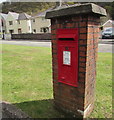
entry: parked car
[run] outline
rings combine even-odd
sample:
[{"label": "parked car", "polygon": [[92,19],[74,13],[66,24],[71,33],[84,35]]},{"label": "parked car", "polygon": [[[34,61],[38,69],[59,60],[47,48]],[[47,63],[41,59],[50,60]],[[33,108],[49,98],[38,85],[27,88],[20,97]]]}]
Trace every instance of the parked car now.
[{"label": "parked car", "polygon": [[103,30],[102,34],[102,38],[114,38],[114,28],[110,27],[111,28],[105,28],[107,29]]}]

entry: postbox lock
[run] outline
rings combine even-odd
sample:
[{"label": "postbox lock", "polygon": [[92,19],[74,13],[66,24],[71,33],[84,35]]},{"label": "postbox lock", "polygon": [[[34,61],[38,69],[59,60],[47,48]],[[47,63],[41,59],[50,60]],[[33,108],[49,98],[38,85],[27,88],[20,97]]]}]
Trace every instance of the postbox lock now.
[{"label": "postbox lock", "polygon": [[65,77],[61,77],[62,80],[65,80]]},{"label": "postbox lock", "polygon": [[65,47],[65,50],[69,50],[69,48],[67,47]]}]

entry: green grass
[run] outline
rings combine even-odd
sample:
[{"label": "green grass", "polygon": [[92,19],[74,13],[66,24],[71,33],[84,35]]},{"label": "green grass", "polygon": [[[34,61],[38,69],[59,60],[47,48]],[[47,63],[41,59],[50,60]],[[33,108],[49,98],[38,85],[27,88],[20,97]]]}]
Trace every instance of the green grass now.
[{"label": "green grass", "polygon": [[[2,76],[3,74],[2,89],[2,97],[3,101],[7,101],[12,103],[19,107],[20,108],[28,114],[34,118],[59,118],[64,117],[64,115],[60,113],[53,108],[53,96],[52,81],[51,54],[51,50],[50,48],[40,47],[34,47],[10,45],[3,45],[3,71]],[[95,108],[91,115],[89,116],[92,118],[109,118],[111,117],[112,109],[112,97],[111,99],[112,93],[112,58],[111,53],[99,53],[99,55],[97,65],[97,74],[96,91],[96,95]]]},{"label": "green grass", "polygon": [[96,88],[95,107],[93,112],[90,117],[95,118],[111,118],[112,116],[112,54],[110,53],[100,53],[98,54],[97,69],[97,75]]},{"label": "green grass", "polygon": [[[3,45],[3,87],[3,96],[4,100],[7,100],[11,102],[15,103],[23,101],[34,100],[39,98],[41,99],[39,100],[44,99],[52,98],[52,85],[51,80],[52,82],[51,71],[51,56],[50,49],[46,48],[30,47],[19,46],[9,45]],[[4,97],[4,94],[8,94],[6,95]]]}]

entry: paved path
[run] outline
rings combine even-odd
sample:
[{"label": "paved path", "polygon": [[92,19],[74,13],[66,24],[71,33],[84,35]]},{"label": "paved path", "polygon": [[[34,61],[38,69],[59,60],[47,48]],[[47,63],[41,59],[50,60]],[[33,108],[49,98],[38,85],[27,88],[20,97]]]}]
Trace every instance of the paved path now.
[{"label": "paved path", "polygon": [[98,52],[109,53],[114,53],[114,48],[113,50],[114,46],[114,45],[110,44],[99,44],[98,47]]},{"label": "paved path", "polygon": [[[10,44],[17,45],[30,46],[46,47],[51,47],[51,42],[43,42],[29,41],[13,41],[15,40],[11,41],[5,40],[0,40],[0,43],[3,44]],[[104,40],[100,42],[99,45],[99,51],[98,52],[110,53],[114,53],[114,51],[112,51],[112,48],[114,48],[114,46],[113,42],[109,42],[112,40]]]},{"label": "paved path", "polygon": [[11,41],[5,40],[0,40],[0,43],[5,44],[19,45],[28,46],[32,46],[45,47],[51,47],[51,42],[43,42],[29,41],[13,41],[9,40]]},{"label": "paved path", "polygon": [[26,118],[24,119],[31,120],[29,119],[30,117],[20,109],[15,106],[15,105],[5,102],[0,102],[0,107],[3,107],[1,109],[2,113],[2,117],[0,117],[5,119],[6,117],[7,119],[14,118],[21,118],[19,119],[24,118]]},{"label": "paved path", "polygon": [[2,118],[11,118],[11,117],[7,112],[3,110],[2,113]]}]

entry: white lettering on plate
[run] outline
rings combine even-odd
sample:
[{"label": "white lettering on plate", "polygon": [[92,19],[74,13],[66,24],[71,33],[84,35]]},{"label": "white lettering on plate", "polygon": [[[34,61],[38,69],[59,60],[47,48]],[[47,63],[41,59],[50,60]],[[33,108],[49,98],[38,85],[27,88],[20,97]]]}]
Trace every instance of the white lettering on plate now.
[{"label": "white lettering on plate", "polygon": [[69,51],[63,51],[63,64],[67,65],[71,65],[71,52]]}]

